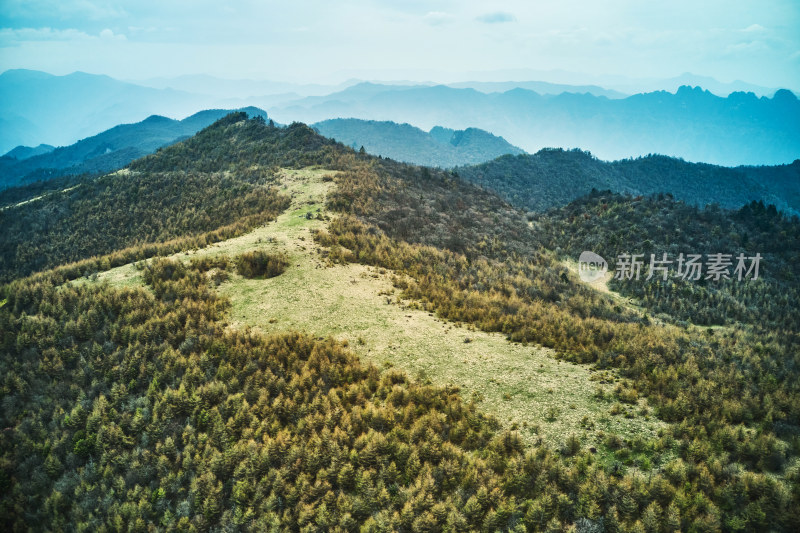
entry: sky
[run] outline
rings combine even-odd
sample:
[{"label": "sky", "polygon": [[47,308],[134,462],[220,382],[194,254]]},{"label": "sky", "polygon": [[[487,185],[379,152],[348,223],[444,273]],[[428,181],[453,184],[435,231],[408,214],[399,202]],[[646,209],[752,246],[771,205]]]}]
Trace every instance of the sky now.
[{"label": "sky", "polygon": [[273,0],[147,0],[125,1],[72,0],[1,0],[0,5],[0,69],[25,68],[60,74],[81,71],[132,80],[202,73],[229,79],[265,79],[306,83],[339,83],[350,78],[447,82],[472,80],[535,79],[564,83],[592,83],[629,78],[670,78],[686,72],[714,77],[723,82],[741,80],[764,86],[800,89],[800,3],[795,0],[703,0],[517,1],[449,0],[423,1]]}]

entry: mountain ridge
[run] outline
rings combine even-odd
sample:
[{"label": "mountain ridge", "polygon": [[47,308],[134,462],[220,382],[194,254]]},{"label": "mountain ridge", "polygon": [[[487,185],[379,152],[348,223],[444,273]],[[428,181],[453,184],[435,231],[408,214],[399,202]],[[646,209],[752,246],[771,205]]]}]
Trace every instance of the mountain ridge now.
[{"label": "mountain ridge", "polygon": [[496,192],[519,208],[535,211],[561,206],[589,193],[594,189],[639,195],[667,193],[692,205],[718,204],[724,208],[737,209],[753,200],[776,205],[778,209],[792,213],[800,213],[800,159],[785,165],[727,167],[703,163],[693,163],[677,158],[657,154],[613,161],[602,161],[586,151],[550,148],[536,153],[501,157],[487,163],[454,169],[462,178]]},{"label": "mountain ridge", "polygon": [[269,109],[271,116],[281,120],[296,120],[312,123],[333,118],[346,117],[370,120],[406,122],[427,131],[436,125],[454,129],[474,127],[486,130],[531,153],[548,146],[575,147],[590,151],[607,160],[657,153],[694,161],[730,166],[791,163],[800,155],[800,100],[789,90],[778,90],[771,98],[736,92],[723,98],[697,87],[681,86],[674,94],[664,91],[638,94],[618,99],[571,93],[543,95],[519,87],[502,93],[485,94],[470,88],[456,89],[442,85],[427,87],[371,86],[355,86],[327,96],[299,100]]},{"label": "mountain ridge", "polygon": [[[485,93],[458,83],[447,85],[390,85],[363,81],[334,93],[292,99],[290,94],[258,96],[218,96],[228,84],[222,83],[215,96],[141,86],[83,72],[58,77],[37,71],[11,70],[0,75],[0,152],[6,152],[19,145],[66,145],[118,124],[135,122],[153,114],[175,117],[187,116],[201,108],[259,105],[280,121],[313,123],[336,118],[351,118],[408,123],[427,131],[436,125],[458,130],[473,127],[489,131],[532,154],[547,145],[589,150],[607,160],[657,153],[726,166],[791,163],[800,153],[800,106],[793,92],[781,88],[768,97],[735,90],[724,97],[678,85],[674,93],[662,90],[617,98],[583,92],[587,87],[576,86],[558,94],[539,94],[525,87],[537,87],[529,83],[505,83],[495,88],[519,87],[500,92]],[[705,81],[689,76],[684,82]],[[735,85],[746,90],[754,87]]]},{"label": "mountain ridge", "polygon": [[358,150],[362,145],[368,153],[394,159],[399,161],[428,166],[446,168],[484,162],[506,154],[518,154],[525,153],[502,138],[477,128],[467,128],[463,130],[454,130],[436,126],[427,132],[407,124],[400,124],[390,121],[368,121],[357,119],[332,119],[310,125],[324,136],[333,138]]},{"label": "mountain ridge", "polygon": [[[0,158],[0,188],[14,186],[38,180],[44,180],[71,174],[107,172],[121,168],[133,160],[153,152],[159,148],[190,136],[231,112],[230,110],[210,109],[195,113],[181,120],[177,120],[159,115],[152,115],[139,122],[130,124],[120,124],[68,146],[60,147],[19,160],[7,154]],[[251,116],[267,117],[266,112],[257,108],[250,107],[241,109]]]},{"label": "mountain ridge", "polygon": [[50,152],[56,148],[53,145],[41,144],[35,147],[31,147],[20,145],[16,147],[0,157],[10,157],[14,159],[21,160],[27,159],[34,156],[44,154]]}]

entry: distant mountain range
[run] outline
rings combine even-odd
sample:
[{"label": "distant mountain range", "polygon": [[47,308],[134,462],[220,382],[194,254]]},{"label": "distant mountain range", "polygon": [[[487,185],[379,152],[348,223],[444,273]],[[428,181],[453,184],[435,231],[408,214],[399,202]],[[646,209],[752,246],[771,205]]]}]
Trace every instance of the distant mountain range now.
[{"label": "distant mountain range", "polygon": [[20,161],[39,155],[45,154],[53,151],[56,147],[45,144],[41,144],[35,147],[18,146],[5,154],[5,157],[12,158]]},{"label": "distant mountain range", "polygon": [[[501,138],[478,128],[455,130],[437,126],[425,131],[408,124],[350,119],[332,119],[311,125],[319,133],[358,150],[363,146],[367,152],[407,163],[453,169],[460,177],[497,193],[517,207],[537,211],[564,205],[596,189],[639,195],[669,193],[679,200],[700,206],[715,203],[727,208],[738,208],[751,201],[763,201],[789,213],[800,213],[800,159],[786,165],[727,167],[686,161],[668,156],[656,155],[606,162],[582,150],[544,149],[531,155]],[[0,189],[67,175],[107,172],[123,167],[133,160],[192,135],[230,112],[226,110],[206,110],[179,121],[160,116],[152,116],[138,123],[120,125],[66,147],[56,148],[44,145],[33,148],[19,146],[0,158]],[[242,109],[252,116],[268,117],[263,110],[253,107]]]},{"label": "distant mountain range", "polygon": [[8,70],[0,75],[0,154],[18,145],[36,145],[43,143],[54,145],[66,145],[119,124],[135,122],[154,114],[176,117],[185,117],[201,109],[210,107],[208,98],[170,89],[159,90],[122,82],[108,77],[77,72],[64,76],[55,76],[38,71],[24,70]]},{"label": "distant mountain range", "polygon": [[532,211],[540,211],[553,207],[560,207],[596,189],[638,195],[669,193],[679,200],[702,207],[709,204],[735,209],[752,201],[762,201],[789,213],[800,214],[800,159],[788,165],[731,168],[706,164],[691,163],[670,157],[654,155],[641,158],[604,162],[581,150],[546,149],[532,155],[505,156],[484,164],[455,169],[460,177],[498,194],[515,206]]},{"label": "distant mountain range", "polygon": [[[182,120],[175,120],[161,116],[154,115],[138,123],[120,125],[66,147],[54,148],[45,144],[34,148],[18,146],[0,158],[0,188],[11,187],[28,182],[70,174],[78,174],[86,172],[106,172],[123,167],[133,160],[153,152],[160,147],[171,144],[193,135],[231,112],[231,110],[205,110]],[[241,109],[251,116],[268,117],[262,109],[252,108]]]},{"label": "distant mountain range", "polygon": [[597,85],[577,85],[561,84],[538,81],[514,81],[492,82],[471,81],[467,82],[448,83],[444,85],[452,88],[461,89],[467,88],[476,90],[485,93],[491,93],[504,92],[519,88],[533,91],[543,95],[557,95],[565,92],[582,94],[586,93],[598,96],[603,96],[611,99],[628,97],[628,94],[618,91],[604,88]]},{"label": "distant mountain range", "polygon": [[485,162],[507,154],[522,154],[524,151],[512,145],[503,139],[480,129],[470,128],[458,131],[437,126],[427,132],[407,124],[399,124],[388,121],[379,122],[354,119],[335,119],[316,123],[311,126],[322,135],[335,139],[358,150],[362,145],[368,153],[379,155],[400,161],[422,165],[446,168],[461,165],[467,165]]},{"label": "distant mountain range", "polygon": [[[206,110],[179,121],[155,115],[137,123],[120,125],[66,147],[54,148],[45,144],[34,148],[18,146],[0,158],[0,189],[66,175],[107,172],[121,168],[133,160],[192,135],[232,111],[229,110]],[[445,168],[482,163],[506,154],[515,155],[525,153],[501,138],[482,130],[471,128],[459,131],[438,127],[426,132],[407,124],[367,121],[352,119],[339,119],[317,123],[312,126],[321,134],[358,149],[363,145],[367,152],[404,162]],[[254,107],[240,109],[250,116],[268,117],[265,111]]]},{"label": "distant mountain range", "polygon": [[359,80],[352,80],[336,85],[312,84],[301,84],[277,81],[242,79],[224,79],[202,74],[196,75],[184,75],[173,77],[162,77],[130,82],[134,84],[157,89],[171,89],[189,93],[213,96],[220,98],[243,98],[265,96],[284,96],[287,100],[292,96],[296,97],[312,95],[322,95],[337,91],[359,83]]},{"label": "distant mountain range", "polygon": [[425,130],[437,125],[454,129],[477,127],[502,136],[511,143],[531,153],[545,147],[577,147],[590,151],[602,159],[611,160],[653,153],[659,153],[691,160],[731,166],[746,164],[787,164],[800,156],[800,100],[789,90],[778,90],[772,98],[758,97],[751,93],[734,93],[724,98],[698,88],[682,87],[674,94],[662,91],[615,99],[585,94],[563,93],[556,96],[542,95],[524,88],[488,94],[472,89],[458,89],[445,86],[423,87],[389,86],[364,83],[327,96],[305,98],[282,107],[270,108],[270,115],[280,121],[297,120],[309,123],[340,117],[407,122]]},{"label": "distant mountain range", "polygon": [[726,97],[735,92],[751,92],[759,96],[765,96],[772,97],[778,89],[737,80],[730,82],[722,82],[710,76],[702,76],[687,72],[675,77],[666,79],[627,79],[611,81],[600,84],[606,87],[614,89],[628,95],[639,93],[661,91],[675,92],[682,86],[700,86],[718,96]]},{"label": "distant mountain range", "polygon": [[597,85],[575,85],[530,81],[479,81],[432,85],[404,81],[388,84],[347,82],[337,86],[311,85],[245,80],[222,80],[204,75],[144,81],[149,87],[84,73],[56,76],[31,70],[9,70],[0,75],[0,154],[18,146],[65,146],[118,124],[138,122],[153,114],[177,119],[204,109],[255,106],[268,110],[270,116],[286,124],[296,121],[312,123],[341,118],[407,123],[427,131],[436,126],[456,131],[479,127],[532,154],[544,147],[582,148],[607,161],[656,153],[727,166],[790,163],[800,155],[800,103],[793,92],[766,88],[740,82],[724,83],[687,74],[673,80],[647,81],[657,87],[699,82],[723,94],[736,87],[757,92],[735,92],[723,97],[697,87],[681,86],[675,93],[660,91],[631,95]]}]

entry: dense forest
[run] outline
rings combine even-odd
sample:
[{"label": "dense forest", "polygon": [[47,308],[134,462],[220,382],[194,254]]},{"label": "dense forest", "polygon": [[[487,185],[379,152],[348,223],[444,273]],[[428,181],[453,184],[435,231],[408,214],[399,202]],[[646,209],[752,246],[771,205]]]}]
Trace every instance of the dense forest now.
[{"label": "dense forest", "polygon": [[[407,272],[414,281],[401,284],[406,295],[447,319],[472,323],[488,331],[502,331],[513,341],[534,342],[556,348],[565,358],[619,369],[633,384],[617,393],[625,402],[644,395],[656,405],[658,417],[673,423],[670,435],[677,440],[682,460],[709,473],[714,463],[724,470],[738,468],[769,477],[780,471],[787,484],[781,490],[795,495],[791,507],[798,507],[795,474],[800,446],[798,367],[798,327],[794,312],[780,318],[768,331],[740,324],[718,336],[691,328],[654,323],[646,315],[633,321],[620,306],[595,294],[589,295],[572,286],[572,279],[548,253],[521,255],[518,242],[536,241],[536,230],[519,221],[502,241],[490,229],[502,228],[502,219],[495,216],[493,225],[473,213],[463,216],[466,206],[459,205],[457,191],[465,188],[450,174],[371,160],[356,171],[338,175],[339,188],[330,201],[330,207],[346,213],[317,238],[331,246],[342,246],[344,260],[356,260]],[[721,494],[743,494],[722,475],[713,475],[712,500],[723,509],[724,529],[758,528],[748,516],[759,504],[724,499]],[[786,311],[779,302],[763,296],[756,301],[774,316]],[[783,234],[767,234],[771,249],[787,245]],[[796,234],[797,221],[781,221]],[[774,514],[768,522],[774,527],[782,527]],[[547,283],[555,277],[562,279],[562,285]],[[452,239],[461,233],[465,240]],[[414,202],[422,196],[427,202]]]},{"label": "dense forest", "polygon": [[[759,202],[752,202],[733,212],[712,206],[702,209],[674,200],[669,193],[646,197],[634,197],[596,191],[568,205],[532,217],[539,239],[548,248],[561,250],[563,254],[576,260],[584,249],[594,251],[609,261],[609,268],[614,272],[614,262],[623,254],[644,254],[640,280],[611,278],[611,286],[623,294],[632,296],[652,314],[663,318],[703,325],[729,325],[744,323],[769,331],[777,329],[800,332],[800,289],[797,282],[800,277],[800,220],[797,215],[789,216]],[[705,258],[714,253],[723,253],[731,256],[730,279],[707,279],[704,273],[698,280],[684,279],[676,275],[676,261],[680,255],[699,254]],[[733,272],[738,254],[750,257],[757,253],[761,256],[758,279],[739,279]],[[662,260],[665,253],[673,263],[670,274],[665,281],[660,272],[649,281],[650,255]]]},{"label": "dense forest", "polygon": [[532,155],[505,156],[480,165],[458,168],[457,172],[462,178],[493,191],[520,209],[538,211],[561,206],[589,193],[594,189],[641,195],[670,192],[678,199],[700,207],[713,203],[731,209],[736,209],[754,200],[776,205],[781,210],[800,213],[800,159],[789,165],[731,168],[701,163],[692,163],[670,157],[655,155],[611,162],[602,161],[581,150],[544,149]]},{"label": "dense forest", "polygon": [[[622,233],[629,208],[650,232],[663,211],[666,233],[692,208],[667,198],[633,199],[605,193],[529,220],[522,211],[451,173],[373,157],[324,139],[302,124],[280,129],[242,114],[228,116],[190,139],[133,163],[127,171],[25,204],[0,213],[4,239],[19,231],[19,245],[48,251],[61,239],[75,238],[79,253],[46,256],[47,261],[5,259],[0,297],[0,519],[7,530],[86,530],[499,531],[679,531],[800,530],[800,342],[795,312],[776,313],[771,298],[796,282],[770,271],[765,291],[747,304],[771,319],[768,330],[757,327],[754,314],[725,316],[734,327],[711,332],[691,326],[676,307],[660,309],[666,320],[656,320],[584,285],[564,266],[560,252],[581,246],[582,225],[604,203],[620,213],[599,222],[606,234]],[[365,263],[392,269],[405,298],[442,318],[505,334],[513,342],[535,343],[554,348],[560,357],[620,373],[613,400],[630,406],[645,397],[665,426],[655,438],[622,439],[609,433],[598,455],[574,435],[565,435],[562,447],[528,446],[455,392],[421,384],[398,372],[362,365],[343,344],[294,331],[270,337],[226,327],[229,304],[212,289],[211,270],[238,270],[249,276],[279,276],[287,266],[281,257],[254,254],[187,263],[151,257],[197,246],[270,220],[287,204],[271,185],[275,167],[310,165],[336,170],[326,207],[336,215],[315,237],[332,261]],[[760,246],[793,275],[797,222],[757,203],[735,213],[699,214],[702,223],[721,230],[708,245]],[[124,289],[64,282],[122,262],[137,261],[146,287]],[[184,181],[219,193],[196,196],[208,218],[196,218],[173,184]],[[172,232],[136,230],[137,221],[171,217],[185,221]],[[702,226],[693,234],[653,237],[653,247],[669,241],[691,249],[709,228]],[[91,234],[80,233],[76,211],[94,214]],[[137,209],[99,210],[119,194]],[[52,216],[61,216],[46,235],[26,229]],[[241,202],[249,193],[268,202],[268,208]],[[70,196],[84,187],[95,187],[103,195]],[[74,259],[77,263],[21,277]],[[748,230],[748,243],[731,235]],[[172,192],[155,202],[158,188]],[[716,312],[714,297],[705,307]],[[242,192],[224,196],[235,185]]]}]

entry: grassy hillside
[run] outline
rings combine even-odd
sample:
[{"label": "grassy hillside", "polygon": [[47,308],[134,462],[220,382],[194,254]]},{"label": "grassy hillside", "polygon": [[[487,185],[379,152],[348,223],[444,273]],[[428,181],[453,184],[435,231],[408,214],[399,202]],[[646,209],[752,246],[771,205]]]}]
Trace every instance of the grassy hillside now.
[{"label": "grassy hillside", "polygon": [[[219,293],[231,301],[230,321],[234,328],[252,327],[256,331],[270,333],[299,329],[347,342],[356,354],[379,367],[395,367],[438,385],[460,390],[466,398],[479,399],[485,411],[497,417],[505,428],[515,427],[526,443],[545,442],[556,448],[563,444],[564,437],[579,428],[585,445],[603,448],[604,434],[609,431],[625,438],[654,436],[663,423],[641,413],[648,410],[646,402],[612,414],[614,374],[593,374],[588,367],[558,362],[552,350],[509,343],[503,335],[488,333],[439,320],[410,301],[401,299],[391,280],[397,275],[393,271],[354,264],[331,264],[330,251],[314,242],[313,233],[326,228],[325,196],[333,185],[329,178],[336,173],[321,169],[281,170],[278,185],[282,194],[292,197],[292,205],[275,220],[244,235],[210,245],[204,249],[175,255],[185,262],[238,256],[254,248],[288,256],[290,268],[277,278],[263,279],[232,275],[218,286]],[[133,263],[98,274],[93,283],[109,282],[114,287],[134,287],[143,285],[142,273]]]},{"label": "grassy hillside", "polygon": [[[225,233],[224,204],[238,197],[217,190],[207,226],[184,225],[174,240],[124,249],[6,284],[0,295],[1,366],[0,515],[7,529],[43,528],[224,530],[566,530],[797,530],[800,505],[800,423],[796,327],[790,323],[763,331],[742,321],[718,334],[646,317],[641,310],[580,282],[555,252],[542,245],[548,235],[497,196],[457,179],[452,173],[378,159],[329,142],[301,124],[281,130],[234,114],[188,140],[139,161],[104,183],[108,196],[84,200],[88,209],[124,193],[135,183],[155,192],[159,178],[200,175],[266,191],[275,207]],[[240,266],[252,251],[287,260],[278,276],[259,278]],[[164,201],[125,212],[115,224],[133,224],[137,216],[193,212]],[[12,208],[45,215],[71,206],[69,192]],[[127,238],[97,223],[96,232],[110,248],[128,246]],[[19,225],[20,238],[42,246],[59,233],[40,239]]]},{"label": "grassy hillside", "polygon": [[730,209],[737,208],[754,200],[776,205],[780,210],[796,213],[800,212],[800,159],[789,165],[729,168],[699,163],[689,163],[678,159],[657,155],[611,162],[604,162],[581,150],[545,149],[533,155],[506,156],[480,165],[456,169],[460,177],[495,192],[517,207],[533,211],[562,206],[596,189],[639,195],[669,193],[678,199],[700,207],[714,203]]},{"label": "grassy hillside", "polygon": [[[6,530],[23,530],[29,527],[134,530],[155,526],[191,530],[226,528],[261,530],[272,528],[298,530],[301,525],[350,530],[359,524],[397,528],[489,521],[493,528],[522,520],[524,510],[498,490],[506,466],[482,458],[471,450],[496,448],[505,458],[523,460],[521,443],[510,436],[494,438],[495,425],[447,391],[410,383],[401,373],[380,374],[374,367],[364,366],[338,343],[292,334],[267,337],[225,331],[219,322],[226,305],[207,288],[202,269],[159,259],[144,274],[150,290],[40,286],[37,300],[29,299],[23,286],[8,292],[0,319],[3,325],[3,425],[8,428],[0,437],[2,454],[0,518]],[[32,331],[31,318],[55,327]],[[531,475],[542,459],[530,455]],[[31,338],[35,348],[16,342]]]},{"label": "grassy hillside", "polygon": [[[407,273],[415,281],[399,284],[405,296],[422,301],[424,308],[450,320],[468,322],[488,331],[501,331],[514,340],[554,347],[562,356],[579,361],[593,361],[601,367],[617,367],[632,385],[617,388],[617,396],[632,401],[644,394],[655,406],[659,418],[679,424],[670,433],[679,440],[689,439],[681,447],[682,460],[709,465],[708,461],[743,465],[761,472],[788,467],[793,472],[798,446],[798,391],[796,378],[797,325],[790,321],[766,331],[741,325],[718,337],[692,328],[651,322],[647,316],[637,323],[625,318],[625,308],[603,298],[586,295],[571,287],[569,274],[562,275],[546,254],[521,254],[525,243],[535,239],[536,229],[520,223],[505,226],[502,212],[497,212],[493,225],[458,202],[461,188],[450,174],[403,168],[383,160],[362,169],[337,175],[338,188],[328,205],[349,214],[331,223],[328,234],[319,235],[321,242],[350,251],[343,257]],[[736,507],[750,504],[717,501],[722,506],[727,528],[749,522]],[[504,235],[503,242],[480,231],[487,226]],[[465,239],[442,238],[442,226]],[[768,454],[758,458],[753,454],[757,448]],[[424,189],[426,202],[415,201]],[[435,243],[441,247],[435,250],[421,245]],[[550,279],[540,288],[536,282]],[[559,287],[557,278],[567,282]]]},{"label": "grassy hillside", "polygon": [[[226,162],[218,157],[218,150],[230,151],[229,147],[215,144],[226,123],[219,123],[196,137],[171,149],[162,156],[137,161],[127,170],[82,182],[78,186],[65,191],[46,195],[35,201],[0,211],[0,224],[4,229],[1,238],[3,252],[0,256],[0,281],[58,265],[118,250],[192,236],[196,240],[190,247],[205,244],[203,234],[224,226],[247,228],[271,218],[285,207],[285,200],[270,185],[272,174],[269,169],[273,164],[292,165],[317,160],[321,149],[332,143],[316,136],[305,125],[284,129],[266,126],[262,120],[249,122],[238,133],[244,136],[258,131],[258,140],[248,144],[253,155],[251,164],[241,172],[229,173]],[[303,145],[303,139],[311,139],[312,145]]]},{"label": "grassy hillside", "polygon": [[316,123],[311,126],[322,135],[335,139],[358,150],[362,145],[368,153],[410,163],[444,168],[482,163],[506,154],[520,154],[524,152],[503,139],[485,131],[474,128],[459,131],[438,127],[426,132],[410,125],[391,122],[368,121],[355,119],[334,119]]}]

